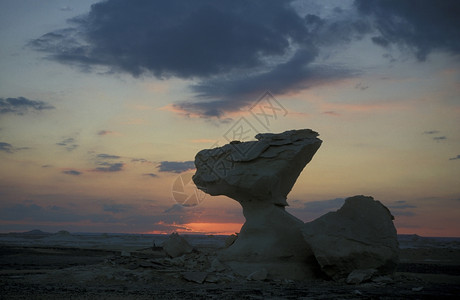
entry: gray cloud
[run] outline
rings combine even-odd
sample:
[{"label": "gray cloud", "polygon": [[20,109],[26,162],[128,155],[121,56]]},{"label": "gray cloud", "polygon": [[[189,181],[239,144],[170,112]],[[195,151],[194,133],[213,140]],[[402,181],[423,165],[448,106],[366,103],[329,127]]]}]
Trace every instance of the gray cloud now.
[{"label": "gray cloud", "polygon": [[46,110],[55,109],[55,107],[42,101],[35,100],[31,100],[24,97],[18,97],[16,98],[0,98],[0,114],[10,114],[22,115],[28,112],[33,111],[39,111]]},{"label": "gray cloud", "polygon": [[455,157],[449,158],[449,160],[459,160],[460,159],[460,155],[458,155]]},{"label": "gray cloud", "polygon": [[114,131],[103,130],[99,130],[97,134],[102,136],[112,134],[113,132]]},{"label": "gray cloud", "polygon": [[439,133],[439,131],[437,130],[432,130],[428,131],[424,131],[423,134],[425,134],[430,135]]},{"label": "gray cloud", "polygon": [[226,112],[238,109],[268,89],[277,94],[301,90],[321,83],[354,75],[355,71],[340,67],[312,64],[318,55],[318,46],[344,41],[343,36],[353,36],[352,32],[363,32],[360,21],[330,23],[313,15],[304,18],[296,12],[290,1],[221,1],[217,3],[211,0],[189,1],[136,1],[135,5],[127,1],[110,0],[93,5],[89,14],[71,20],[73,27],[50,32],[32,41],[29,46],[48,54],[48,58],[65,64],[78,65],[87,71],[96,66],[106,66],[113,72],[125,72],[137,76],[148,73],[160,78],[175,77],[200,80],[190,88],[196,94],[196,98],[176,104],[178,108],[208,117],[220,117]]},{"label": "gray cloud", "polygon": [[64,137],[60,142],[56,143],[56,145],[64,147],[66,150],[70,152],[76,149],[76,148],[80,145],[76,144],[76,139],[71,137]]},{"label": "gray cloud", "polygon": [[448,138],[445,136],[439,136],[437,137],[433,137],[433,140],[438,141],[445,140]]},{"label": "gray cloud", "polygon": [[195,166],[193,161],[186,161],[182,162],[176,161],[162,161],[158,166],[160,172],[167,172],[180,173],[188,170],[195,169]]},{"label": "gray cloud", "polygon": [[11,144],[3,142],[0,142],[0,151],[8,153],[12,153],[14,152],[14,148]]},{"label": "gray cloud", "polygon": [[8,143],[4,142],[0,142],[0,152],[13,153],[22,150],[26,150],[31,148],[28,147],[15,147],[12,145]]},{"label": "gray cloud", "polygon": [[416,215],[411,209],[417,208],[417,206],[410,204],[403,200],[399,200],[401,201],[396,201],[387,205],[391,212],[393,216],[406,216],[410,217]]},{"label": "gray cloud", "polygon": [[147,173],[142,175],[147,176],[154,178],[158,177],[158,175],[153,173]]},{"label": "gray cloud", "polygon": [[101,165],[100,167],[96,167],[93,171],[100,172],[118,172],[123,170],[124,163],[118,162],[120,163],[112,163],[104,162],[100,162],[99,165]]},{"label": "gray cloud", "polygon": [[99,159],[118,159],[121,157],[116,155],[102,154],[98,154],[97,157]]},{"label": "gray cloud", "polygon": [[75,170],[66,170],[61,173],[63,173],[68,175],[72,175],[77,176],[82,174],[82,172]]},{"label": "gray cloud", "polygon": [[376,44],[383,47],[394,45],[407,48],[415,54],[418,60],[424,61],[430,53],[437,50],[446,51],[456,55],[460,53],[460,33],[458,29],[460,26],[460,2],[456,0],[433,1],[427,0],[355,0],[355,4],[359,12],[364,16],[370,17],[379,34],[371,40]]},{"label": "gray cloud", "polygon": [[[265,0],[243,1],[182,0],[170,1],[139,0],[134,3],[127,1],[109,0],[93,4],[89,13],[70,20],[71,27],[50,32],[30,42],[29,46],[46,54],[49,59],[68,65],[76,65],[89,72],[95,67],[105,67],[111,72],[124,72],[134,76],[153,75],[160,79],[174,77],[196,80],[190,87],[195,96],[173,104],[181,113],[220,118],[228,112],[239,110],[267,90],[278,95],[295,92],[315,86],[359,75],[361,70],[345,65],[332,65],[327,63],[329,57],[334,55],[331,49],[367,37],[377,45],[388,48],[392,45],[411,50],[421,62],[433,51],[442,50],[457,54],[460,47],[459,30],[459,2],[450,0],[440,1],[356,0],[353,5],[333,9],[327,14],[319,13],[327,7],[323,2],[314,9],[306,4],[304,10],[297,10],[298,4],[292,5],[292,1]],[[356,88],[364,90],[366,86],[361,85]],[[100,131],[101,136],[107,131]]]},{"label": "gray cloud", "polygon": [[147,72],[159,77],[175,76],[183,78],[206,77],[241,68],[250,68],[260,66],[265,56],[285,54],[290,44],[289,39],[300,41],[304,39],[307,32],[301,19],[290,6],[288,1],[221,1],[217,3],[211,0],[187,1],[161,1],[139,0],[134,4],[128,1],[111,0],[93,4],[88,14],[72,20],[74,27],[50,32],[31,42],[31,46],[50,54],[50,58],[60,62],[70,64],[79,63],[87,66],[100,65],[137,76]]}]

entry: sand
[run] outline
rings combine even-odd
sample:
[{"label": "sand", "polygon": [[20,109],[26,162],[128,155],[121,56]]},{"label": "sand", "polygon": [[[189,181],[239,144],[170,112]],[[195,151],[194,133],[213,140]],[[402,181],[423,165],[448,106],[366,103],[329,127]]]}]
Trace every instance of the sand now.
[{"label": "sand", "polygon": [[[209,265],[215,255],[216,250],[223,245],[225,237],[199,236],[186,236],[195,248],[194,252],[177,259],[167,258],[161,248],[157,246],[166,237],[156,236],[123,235],[119,236],[49,235],[29,237],[9,235],[1,235],[0,240],[0,299],[7,299],[149,299],[332,299],[392,299],[457,298],[460,293],[460,245],[459,240],[426,239],[415,236],[400,236],[401,249],[400,262],[397,271],[393,277],[381,277],[376,280],[355,285],[327,280],[294,281],[288,280],[276,280],[250,281],[227,270],[219,271]],[[155,239],[157,247],[152,247]],[[145,247],[148,242],[151,246]]]}]

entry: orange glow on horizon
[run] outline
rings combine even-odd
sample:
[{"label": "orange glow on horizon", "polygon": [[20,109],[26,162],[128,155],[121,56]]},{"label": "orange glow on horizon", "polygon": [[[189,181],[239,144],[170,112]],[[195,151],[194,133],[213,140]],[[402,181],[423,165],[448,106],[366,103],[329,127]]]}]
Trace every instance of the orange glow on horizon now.
[{"label": "orange glow on horizon", "polygon": [[[173,232],[193,234],[221,235],[229,235],[234,234],[239,232],[242,226],[242,223],[215,223],[198,222],[194,223],[181,224],[179,225],[175,224],[171,227],[177,227],[171,230],[157,230],[146,232],[144,234],[170,234]],[[163,222],[159,222],[159,224],[164,224]]]}]

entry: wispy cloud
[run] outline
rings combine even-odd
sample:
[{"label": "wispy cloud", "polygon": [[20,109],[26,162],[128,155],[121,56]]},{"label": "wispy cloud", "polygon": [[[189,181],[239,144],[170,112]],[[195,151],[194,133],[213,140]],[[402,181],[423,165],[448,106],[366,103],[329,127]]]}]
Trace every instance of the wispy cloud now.
[{"label": "wispy cloud", "polygon": [[82,172],[75,170],[71,169],[73,170],[65,170],[61,172],[68,175],[72,175],[77,176],[82,174]]},{"label": "wispy cloud", "polygon": [[101,130],[97,132],[97,135],[101,136],[114,135],[120,135],[120,133],[115,131],[105,130]]},{"label": "wispy cloud", "polygon": [[124,163],[118,162],[120,163],[114,163],[103,162],[99,163],[100,167],[96,167],[93,171],[100,172],[118,172],[123,170]]},{"label": "wispy cloud", "polygon": [[147,176],[154,178],[158,177],[158,175],[153,173],[147,173],[142,175]]},{"label": "wispy cloud", "polygon": [[3,142],[0,142],[0,151],[8,153],[12,153],[14,152],[14,148],[11,144]]},{"label": "wispy cloud", "polygon": [[448,136],[432,136],[435,135],[440,134],[441,132],[437,130],[430,130],[428,131],[424,131],[423,134],[427,135],[431,135],[433,140],[438,142],[449,139],[446,137]]},{"label": "wispy cloud", "polygon": [[0,98],[0,114],[10,114],[23,115],[28,112],[34,111],[38,111],[55,109],[55,107],[43,101],[33,100],[28,99],[24,97],[19,97],[15,98]]},{"label": "wispy cloud", "polygon": [[436,136],[438,137],[433,137],[433,140],[438,141],[446,140],[448,138],[445,136]]},{"label": "wispy cloud", "polygon": [[0,150],[1,152],[12,153],[22,150],[26,150],[31,148],[28,147],[15,147],[9,143],[4,142],[0,142]]},{"label": "wispy cloud", "polygon": [[120,157],[121,156],[106,154],[98,154],[97,157],[99,159],[119,159]]},{"label": "wispy cloud", "polygon": [[195,169],[195,166],[193,161],[186,161],[182,162],[178,161],[162,161],[158,166],[160,172],[165,172],[180,173],[184,172],[188,170]]},{"label": "wispy cloud", "polygon": [[433,134],[437,134],[440,132],[437,130],[430,130],[428,131],[424,131],[423,134],[432,135]]},{"label": "wispy cloud", "polygon": [[406,201],[402,200],[398,201],[395,201],[386,205],[390,209],[391,213],[395,216],[404,216],[409,217],[414,216],[416,215],[414,211],[411,209],[414,209],[418,207],[412,204],[411,204]]},{"label": "wispy cloud", "polygon": [[64,147],[66,150],[70,152],[76,149],[79,145],[76,143],[76,139],[72,137],[64,137],[60,142],[56,143],[56,145]]}]

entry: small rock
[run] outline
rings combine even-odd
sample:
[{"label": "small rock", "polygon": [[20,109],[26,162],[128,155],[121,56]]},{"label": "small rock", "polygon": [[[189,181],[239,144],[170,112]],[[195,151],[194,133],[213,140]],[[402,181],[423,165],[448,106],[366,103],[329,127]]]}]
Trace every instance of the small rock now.
[{"label": "small rock", "polygon": [[121,256],[124,257],[130,257],[131,255],[131,253],[127,251],[121,251]]},{"label": "small rock", "polygon": [[182,273],[184,280],[185,278],[188,282],[189,281],[197,283],[203,283],[206,278],[208,273],[206,272],[185,272],[183,273]]},{"label": "small rock", "polygon": [[256,271],[255,271],[247,276],[247,280],[263,281],[264,280],[267,278],[268,273],[266,269],[261,269]]},{"label": "small rock", "polygon": [[378,283],[389,283],[393,282],[393,279],[389,276],[378,276],[374,278],[372,278],[372,280],[373,282]]},{"label": "small rock", "polygon": [[208,274],[205,280],[205,281],[211,283],[217,283],[220,279],[219,277],[213,274]]},{"label": "small rock", "polygon": [[216,258],[214,258],[211,263],[211,269],[212,271],[221,272],[225,270],[226,269],[225,265],[224,265]]},{"label": "small rock", "polygon": [[365,281],[370,279],[377,271],[376,269],[362,269],[358,270],[355,270],[350,273],[345,281],[349,284],[358,284]]},{"label": "small rock", "polygon": [[167,255],[174,258],[185,254],[190,253],[193,251],[193,247],[182,237],[177,233],[172,233],[169,237],[163,244],[163,248]]}]

